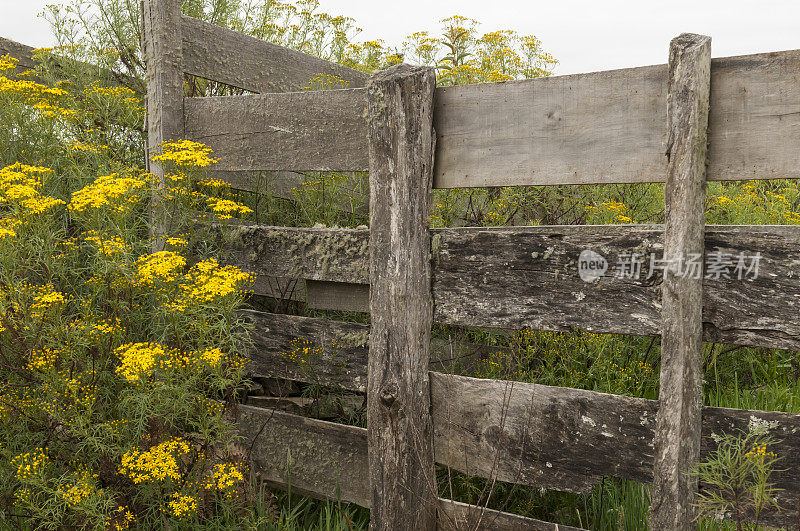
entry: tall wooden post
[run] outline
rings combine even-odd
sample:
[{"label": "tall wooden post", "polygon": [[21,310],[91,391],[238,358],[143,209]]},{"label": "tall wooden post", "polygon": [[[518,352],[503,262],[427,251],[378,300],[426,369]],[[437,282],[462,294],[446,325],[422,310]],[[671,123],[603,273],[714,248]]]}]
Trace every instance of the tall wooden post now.
[{"label": "tall wooden post", "polygon": [[[164,170],[161,164],[151,160],[152,155],[160,153],[162,142],[185,137],[184,124],[181,13],[181,0],[143,0],[141,4],[142,16],[142,49],[146,64],[147,99],[146,103],[147,113],[146,123],[148,133],[146,154],[149,171],[157,177],[157,183],[163,183]],[[154,247],[159,249],[161,236],[167,229],[167,221],[155,204],[152,215]]]},{"label": "tall wooden post", "polygon": [[432,312],[429,220],[434,140],[432,121],[435,74],[433,68],[398,65],[372,77],[368,85],[368,114],[370,185],[370,297],[371,327],[367,390],[367,415],[371,493],[371,530],[426,530],[435,528],[437,503],[428,371]]},{"label": "tall wooden post", "polygon": [[[694,504],[697,492],[697,479],[688,474],[699,458],[701,435],[702,381],[702,297],[705,207],[705,183],[710,84],[710,37],[692,34],[683,34],[670,41],[668,96],[668,169],[665,188],[666,210],[664,259],[671,261],[664,271],[662,309],[663,322],[659,404],[655,437],[655,460],[650,525],[653,530],[690,530],[694,525]],[[699,261],[699,271],[689,265]]]}]

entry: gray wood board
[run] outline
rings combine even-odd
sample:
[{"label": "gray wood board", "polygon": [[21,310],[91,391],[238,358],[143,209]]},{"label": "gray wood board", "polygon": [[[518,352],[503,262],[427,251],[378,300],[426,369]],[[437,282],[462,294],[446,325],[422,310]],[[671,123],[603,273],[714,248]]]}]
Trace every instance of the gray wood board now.
[{"label": "gray wood board", "polygon": [[662,281],[662,329],[659,403],[654,448],[655,459],[649,523],[653,531],[696,530],[695,514],[699,479],[691,471],[699,459],[701,435],[701,409],[703,401],[703,285],[702,274],[684,274],[682,262],[693,256],[703,257],[706,195],[706,165],[708,118],[711,75],[711,37],[684,32],[670,42],[668,93],[667,179],[664,189],[665,213],[664,257],[674,259],[664,270]]},{"label": "gray wood board", "polygon": [[[441,87],[436,90],[434,119],[437,135],[434,188],[641,182],[663,182],[666,178],[666,64],[611,71],[507,82]],[[210,98],[208,102],[187,104],[187,131],[191,139],[207,142],[221,158],[220,170],[368,170],[364,92],[359,90],[333,90],[280,96]],[[796,140],[800,135],[800,50],[713,59],[709,125],[708,180],[800,178],[800,147]]]},{"label": "gray wood board", "polygon": [[308,87],[312,77],[317,74],[333,75],[345,81],[352,88],[364,86],[368,77],[365,73],[254,37],[184,15],[182,19],[183,43],[184,52],[183,63],[184,72],[257,93],[298,91]]},{"label": "gray wood board", "polygon": [[[250,452],[251,470],[257,477],[271,485],[316,497],[351,502],[366,507],[370,506],[367,436],[366,429],[306,418],[277,411],[248,406],[239,406],[237,423],[244,438],[243,449]],[[477,531],[516,531],[520,530],[543,531],[580,531],[574,527],[558,525],[517,515],[439,498],[441,513],[437,528],[449,531],[468,528]]]},{"label": "gray wood board", "polygon": [[[657,402],[590,391],[431,373],[431,390],[437,462],[465,473],[562,491],[585,492],[607,475],[647,483],[652,480],[653,440]],[[267,481],[286,486],[290,474],[292,488],[334,498],[339,494],[343,500],[368,506],[370,497],[367,484],[366,430],[247,406],[239,406],[239,424],[245,436],[245,448],[252,448],[252,465]],[[715,448],[714,435],[744,431],[766,423],[777,442],[769,449],[783,458],[772,478],[781,490],[777,500],[785,510],[768,512],[762,519],[763,524],[789,527],[796,524],[800,486],[796,472],[800,466],[800,414],[704,407],[702,456]]]},{"label": "gray wood board", "polygon": [[[491,186],[644,182],[663,182],[666,177],[666,113],[667,65],[660,65],[521,81],[444,87],[437,91],[435,122],[437,146],[434,188]],[[708,180],[800,178],[800,151],[797,139],[800,135],[800,50],[712,59],[708,164]]]},{"label": "gray wood board", "polygon": [[[249,321],[253,328],[251,335],[252,345],[248,352],[250,362],[249,369],[251,377],[274,377],[364,392],[366,388],[368,345],[370,326],[366,324],[270,313],[248,310],[240,310],[239,315]],[[450,339],[432,338],[431,343],[431,356],[430,369],[450,373],[454,368],[469,366],[473,360],[487,356],[493,352],[507,352],[506,348],[468,343]]]},{"label": "gray wood board", "polygon": [[282,93],[185,99],[186,138],[206,144],[219,160],[213,169],[224,171],[280,170],[366,170],[368,163],[365,110],[366,102],[365,89],[345,89],[339,90]]},{"label": "gray wood board", "polygon": [[[439,229],[432,231],[433,285],[436,322],[453,325],[561,331],[582,329],[598,333],[618,333],[640,335],[660,335],[661,270],[648,279],[649,260],[638,280],[603,277],[592,283],[583,282],[578,273],[578,256],[587,248],[603,255],[612,267],[624,253],[655,253],[659,260],[663,251],[663,226],[638,226],[572,226]],[[715,342],[800,350],[800,270],[800,228],[792,226],[707,226],[705,239],[707,252],[761,254],[758,279],[704,280],[704,340]],[[232,263],[263,278],[279,276],[364,285],[368,283],[368,231],[347,229],[307,229],[254,226],[239,228],[226,240]],[[360,287],[360,294],[347,300],[349,310],[366,304],[367,291]],[[337,309],[337,297],[328,297],[329,309]]]}]

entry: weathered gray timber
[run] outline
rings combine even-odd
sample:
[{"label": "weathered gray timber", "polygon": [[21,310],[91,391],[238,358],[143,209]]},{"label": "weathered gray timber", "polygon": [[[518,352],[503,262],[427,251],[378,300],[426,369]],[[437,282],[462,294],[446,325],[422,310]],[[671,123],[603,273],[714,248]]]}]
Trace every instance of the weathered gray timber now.
[{"label": "weathered gray timber", "polygon": [[312,77],[318,74],[334,75],[352,88],[363,87],[369,77],[365,73],[310,55],[184,15],[181,26],[184,52],[183,71],[187,73],[257,93],[300,91],[309,86]]},{"label": "weathered gray timber", "polygon": [[[666,179],[666,113],[667,65],[660,65],[612,71],[509,82],[443,87],[436,89],[435,122],[437,141],[434,188],[489,186],[661,182]],[[204,104],[203,111],[213,112],[218,121],[192,116],[191,138],[206,140],[221,158],[220,169],[255,170],[366,170],[365,93],[358,90],[310,92],[277,101],[246,96],[215,99]],[[800,126],[800,50],[713,59],[708,162],[708,180],[735,180],[800,177],[800,152],[788,141]],[[266,113],[257,104],[276,107]],[[319,151],[315,143],[331,144]],[[242,120],[245,129],[234,128]]]},{"label": "weathered gray timber", "polygon": [[369,164],[366,141],[367,125],[364,115],[366,104],[366,89],[346,89],[340,90],[318,91],[186,99],[186,138],[205,143],[221,159],[215,168],[222,171],[273,170],[365,170]]},{"label": "weathered gray timber", "polygon": [[[369,325],[325,319],[286,315],[247,310],[240,310],[239,315],[253,324],[254,330],[251,335],[252,347],[248,352],[249,368],[252,377],[272,377],[341,388],[362,392],[366,391],[366,380],[368,353]],[[454,367],[468,368],[472,361],[496,352],[506,352],[505,348],[467,343],[451,339],[432,338],[431,343],[430,371],[450,372]]]},{"label": "weathered gray timber", "polygon": [[[252,335],[253,347],[248,353],[250,369],[254,376],[276,377],[360,391],[366,391],[367,358],[369,338],[369,325],[322,319],[274,314],[252,311],[243,311],[239,313],[249,320],[255,329]],[[303,351],[304,347],[311,347],[308,352]]]},{"label": "weathered gray timber", "polygon": [[[665,180],[667,64],[619,70],[512,82],[443,87],[437,90],[435,121],[438,142],[434,188],[481,186],[658,182]],[[800,127],[800,50],[714,59],[711,64],[712,82],[709,141],[708,180],[734,180],[800,177],[800,151],[789,141]]]},{"label": "weathered gray timber", "polygon": [[437,498],[437,480],[435,476],[428,373],[433,309],[431,293],[430,233],[428,229],[431,202],[434,138],[432,125],[434,92],[436,84],[435,69],[428,67],[414,67],[405,64],[392,67],[371,77],[367,88],[370,183],[370,299],[371,327],[367,385],[367,416],[372,503],[370,530],[427,530],[436,528]]},{"label": "weathered gray timber", "polygon": [[[160,163],[152,160],[152,156],[162,152],[162,142],[184,138],[183,84],[180,0],[143,0],[142,5],[142,50],[146,65],[147,100],[147,114],[146,123],[148,135],[146,147],[146,163],[150,172],[163,180],[164,170]],[[152,214],[154,218],[152,231],[155,238],[153,246],[156,250],[160,247],[160,238],[168,229],[168,217],[156,207]]]},{"label": "weathered gray timber", "polygon": [[[658,405],[656,401],[582,390],[431,373],[431,394],[437,463],[473,475],[571,492],[586,492],[605,475],[647,483],[653,480],[653,441]],[[259,440],[253,448],[254,469],[262,470],[263,477],[278,485],[287,483],[287,448],[296,464],[291,470],[292,488],[308,489],[319,495],[335,497],[338,487],[344,500],[370,504],[366,467],[347,461],[365,440],[365,430],[334,424],[331,442],[315,446],[314,439],[323,439],[328,423],[252,408],[242,407],[251,416],[240,420],[240,426],[250,440],[260,431]],[[765,525],[792,527],[798,520],[797,504],[800,494],[796,471],[800,465],[800,415],[788,413],[704,407],[702,419],[703,430],[702,457],[715,448],[714,435],[743,433],[760,425],[770,426],[770,434],[777,440],[770,450],[783,457],[780,468],[771,478],[779,489],[778,502],[784,511],[771,510],[761,518]],[[348,470],[347,481],[337,486],[342,470]],[[288,422],[292,431],[283,427]]]},{"label": "weathered gray timber", "polygon": [[667,262],[662,281],[662,327],[659,408],[655,438],[654,478],[650,514],[650,527],[655,530],[689,530],[696,526],[695,504],[697,493],[697,477],[690,473],[700,457],[702,390],[703,298],[706,152],[711,74],[711,37],[693,34],[683,34],[670,41],[668,102],[667,177],[665,187],[665,221],[664,258]]},{"label": "weathered gray timber", "polygon": [[[564,331],[573,329],[642,335],[660,335],[661,287],[662,272],[657,270],[650,276],[649,252],[659,261],[663,258],[663,225],[638,225],[634,226],[541,226],[537,227],[436,229],[432,231],[433,283],[436,322],[455,325]],[[716,252],[733,256],[761,254],[758,278],[731,276],[704,279],[704,335],[705,341],[800,350],[800,323],[796,318],[800,305],[800,277],[796,271],[800,260],[800,226],[707,226],[705,237],[706,254]],[[341,229],[306,229],[253,226],[239,228],[227,244],[234,264],[261,277],[283,276],[366,285],[368,281],[368,230]],[[578,273],[578,256],[587,248],[602,254],[612,268],[625,254],[641,253],[645,262],[639,279],[615,278],[612,273],[593,282],[583,282]],[[366,311],[366,289],[359,288],[363,307]],[[338,309],[336,298],[329,297],[330,305],[323,309]],[[358,307],[349,298],[348,308]]]},{"label": "weathered gray timber", "polygon": [[37,65],[33,58],[33,54],[34,48],[18,42],[0,37],[0,57],[7,55],[18,60],[17,68],[17,72],[21,72],[30,69],[35,69]]},{"label": "weathered gray timber", "polygon": [[[260,478],[271,485],[282,488],[291,487],[292,491],[320,498],[337,499],[369,507],[371,503],[368,466],[367,429],[337,424],[249,406],[239,406],[237,424],[245,439],[242,449],[250,451],[252,471]],[[573,527],[557,525],[516,515],[439,498],[437,502],[440,510],[438,528],[443,530],[468,529],[479,531],[516,531],[523,530],[546,531],[579,531]]]}]

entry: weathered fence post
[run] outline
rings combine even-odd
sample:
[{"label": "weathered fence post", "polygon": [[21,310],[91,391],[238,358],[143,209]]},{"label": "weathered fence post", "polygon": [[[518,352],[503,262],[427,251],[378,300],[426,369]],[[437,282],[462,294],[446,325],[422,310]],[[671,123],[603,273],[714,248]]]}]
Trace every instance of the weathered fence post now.
[{"label": "weathered fence post", "polygon": [[432,68],[397,65],[372,77],[368,85],[369,174],[370,190],[370,297],[371,327],[367,390],[367,414],[371,495],[371,530],[426,530],[435,528],[437,503],[428,371],[432,313],[429,219],[434,140],[432,121],[435,74]]},{"label": "weathered fence post", "polygon": [[668,165],[665,192],[666,205],[664,258],[667,266],[664,270],[662,304],[662,353],[660,379],[659,409],[655,435],[655,457],[650,524],[652,530],[688,530],[693,527],[694,507],[697,491],[697,479],[687,474],[699,459],[701,434],[702,383],[702,298],[705,202],[705,183],[710,84],[710,37],[692,34],[683,34],[670,41],[668,92],[668,138],[667,149]]},{"label": "weathered fence post", "polygon": [[[184,138],[181,2],[180,0],[143,0],[141,4],[142,18],[142,50],[146,65],[147,111],[146,123],[148,134],[146,150],[148,169],[163,183],[164,172],[160,163],[150,160],[153,154],[161,151],[161,142]],[[153,227],[152,231],[156,241],[154,247],[159,248],[158,242],[165,231],[167,221],[155,205],[152,215]]]}]

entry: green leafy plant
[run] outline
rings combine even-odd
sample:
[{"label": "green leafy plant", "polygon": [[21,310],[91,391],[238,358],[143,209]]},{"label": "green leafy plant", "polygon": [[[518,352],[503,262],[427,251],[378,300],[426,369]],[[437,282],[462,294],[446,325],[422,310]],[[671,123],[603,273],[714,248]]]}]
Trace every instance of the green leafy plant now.
[{"label": "green leafy plant", "polygon": [[699,515],[714,518],[726,517],[735,520],[738,531],[742,530],[747,520],[752,520],[757,528],[762,511],[769,507],[779,508],[774,496],[780,491],[770,481],[770,477],[781,457],[768,450],[775,440],[768,434],[769,426],[753,426],[749,431],[720,436],[716,436],[717,448],[702,462],[697,465],[693,473],[699,480],[701,487],[697,503]]}]

